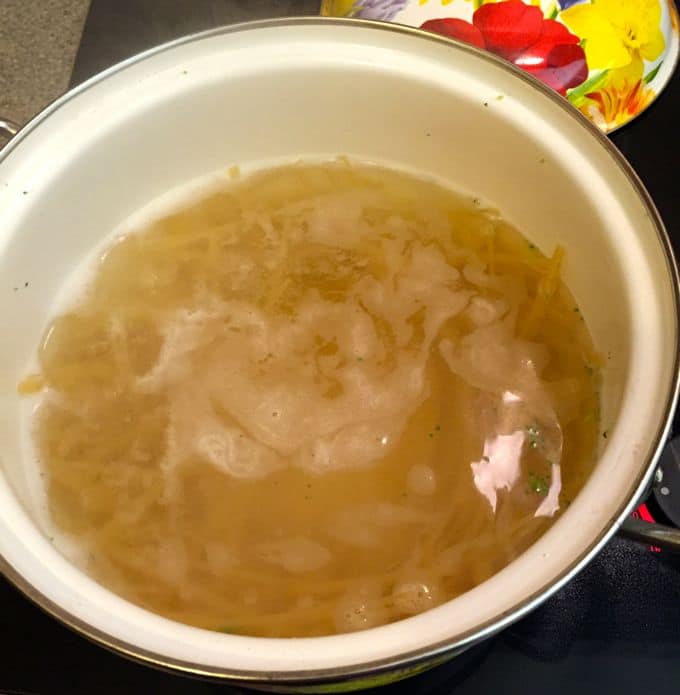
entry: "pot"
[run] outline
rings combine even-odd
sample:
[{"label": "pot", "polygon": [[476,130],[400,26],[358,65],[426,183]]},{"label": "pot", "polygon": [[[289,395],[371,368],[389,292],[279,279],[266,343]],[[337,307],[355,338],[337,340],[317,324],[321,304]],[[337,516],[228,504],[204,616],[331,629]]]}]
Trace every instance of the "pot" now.
[{"label": "pot", "polygon": [[[365,22],[311,18],[268,21],[225,28],[174,41],[117,65],[60,98],[21,130],[0,153],[0,310],[5,328],[0,346],[0,565],[5,575],[46,611],[95,641],[141,661],[194,674],[219,677],[265,689],[325,692],[362,688],[400,678],[438,663],[517,620],[571,579],[618,529],[649,485],[671,421],[678,390],[678,274],[663,224],[638,178],[611,143],[561,97],[494,56],[456,42],[403,27]],[[60,554],[41,528],[44,509],[30,482],[25,407],[15,388],[38,344],[61,287],[91,250],[130,214],[171,188],[234,164],[253,164],[339,154],[411,169],[493,202],[535,244],[548,253],[558,242],[567,249],[564,278],[575,296],[606,363],[603,371],[602,414],[605,430],[596,470],[570,507],[543,537],[501,572],[464,595],[418,616],[364,632],[318,638],[268,639],[213,633],[170,621],[132,605],[96,583]]]}]

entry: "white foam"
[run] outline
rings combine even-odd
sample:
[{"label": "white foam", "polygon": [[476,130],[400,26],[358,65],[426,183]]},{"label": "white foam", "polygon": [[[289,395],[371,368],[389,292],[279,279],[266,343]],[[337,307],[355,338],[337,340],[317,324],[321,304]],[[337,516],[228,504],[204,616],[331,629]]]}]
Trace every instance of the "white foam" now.
[{"label": "white foam", "polygon": [[[141,390],[169,392],[172,403],[172,413],[164,468],[169,474],[183,457],[199,450],[214,466],[239,477],[258,477],[280,466],[282,457],[307,470],[319,473],[343,467],[363,466],[383,457],[397,442],[409,417],[430,393],[424,374],[433,342],[442,324],[467,306],[471,292],[458,289],[460,278],[435,248],[423,248],[411,240],[411,255],[395,254],[388,269],[396,281],[380,283],[367,276],[348,289],[345,301],[328,301],[311,288],[299,300],[293,317],[266,313],[247,301],[208,301],[205,310],[189,312],[181,309],[166,316],[162,328],[164,341],[157,364],[137,382]],[[424,314],[424,337],[415,347],[411,345],[413,300],[417,300]],[[336,346],[335,353],[316,359],[318,339]],[[378,334],[377,321],[390,325],[397,344]],[[214,406],[231,420],[232,426],[214,425]],[[340,390],[332,399],[325,394],[331,382]],[[393,364],[388,369],[383,362],[389,357]]]},{"label": "white foam", "polygon": [[[175,422],[190,422],[187,412],[212,413],[211,425],[189,443],[179,424],[170,428],[164,468],[170,477],[179,460],[190,450],[199,451],[209,463],[234,476],[263,475],[281,465],[281,457],[294,455],[298,465],[313,469],[310,452],[323,452],[324,468],[334,467],[351,457],[363,464],[381,456],[397,440],[407,418],[428,394],[424,373],[430,346],[441,324],[466,307],[471,293],[459,290],[459,276],[434,248],[416,247],[408,258],[399,243],[386,241],[384,249],[392,282],[388,290],[372,281],[357,285],[343,309],[312,295],[300,308],[297,323],[267,320],[249,304],[234,302],[191,314],[181,312],[168,318],[164,328],[164,340],[159,361],[137,384],[141,390],[152,391],[185,381],[192,351],[199,345],[205,326],[228,314],[242,331],[229,357],[191,396],[185,394],[176,405]],[[54,298],[49,313],[53,316],[65,313],[83,298],[98,268],[98,261],[116,240],[227,186],[232,176],[226,166],[165,193],[123,220],[82,258]],[[254,363],[270,353],[281,354],[304,345],[304,334],[311,329],[338,342],[340,356],[346,364],[338,370],[345,394],[335,404],[322,398],[309,370],[274,361],[261,379],[255,376]],[[81,550],[55,529],[48,512],[45,486],[33,435],[33,411],[41,397],[24,399],[21,426],[24,460],[35,464],[25,467],[35,508],[46,534],[57,539],[63,552],[71,557]],[[332,195],[326,211],[316,206],[309,229],[310,240],[352,246],[370,230],[360,224],[358,204]],[[418,303],[431,305],[425,324],[426,338],[415,355],[405,350],[397,354],[396,369],[387,380],[378,365],[391,351],[378,337],[372,316],[378,315],[393,326],[398,348],[405,348],[413,333],[407,320]],[[216,419],[206,394],[213,395],[208,385],[220,378],[228,395],[220,404],[234,421],[228,426]],[[243,176],[291,161],[267,160],[241,168]],[[396,236],[408,234],[408,224],[394,216],[387,223]],[[266,215],[254,220],[272,237],[276,234]],[[29,363],[27,372],[38,371],[35,358]],[[247,274],[252,268],[245,258],[242,273]],[[333,159],[320,154],[317,163]]]},{"label": "white foam", "polygon": [[488,500],[493,512],[495,513],[497,504],[497,491],[504,489],[510,491],[519,479],[521,468],[520,464],[525,437],[525,431],[519,430],[507,435],[497,435],[487,438],[484,443],[483,453],[481,461],[471,463],[474,484],[480,493]]},{"label": "white foam", "polygon": [[294,537],[285,539],[258,544],[255,548],[256,555],[267,562],[277,565],[292,573],[302,573],[317,570],[330,563],[333,557],[330,551],[325,547],[317,542],[305,537]]},{"label": "white foam", "polygon": [[522,456],[527,440],[527,433],[535,428],[541,437],[529,443],[552,465],[552,481],[548,495],[538,508],[535,516],[552,516],[559,507],[557,500],[561,487],[560,474],[563,440],[562,431],[545,384],[540,378],[541,367],[547,360],[544,347],[514,338],[512,321],[504,320],[479,327],[456,344],[448,340],[440,341],[439,350],[451,370],[470,385],[484,392],[486,401],[485,412],[480,413],[482,431],[487,432],[481,459],[471,463],[473,481],[477,489],[488,501],[494,513],[497,505],[497,492],[502,489],[510,490],[520,478]]}]

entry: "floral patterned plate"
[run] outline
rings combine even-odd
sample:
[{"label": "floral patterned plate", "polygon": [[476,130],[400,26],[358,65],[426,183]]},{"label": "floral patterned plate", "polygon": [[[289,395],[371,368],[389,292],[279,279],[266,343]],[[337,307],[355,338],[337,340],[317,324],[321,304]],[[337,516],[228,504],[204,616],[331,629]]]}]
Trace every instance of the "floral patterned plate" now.
[{"label": "floral patterned plate", "polygon": [[673,0],[322,0],[321,13],[326,16],[354,17],[396,22],[413,26],[454,38],[493,52],[530,73],[560,93],[604,131],[610,132],[628,122],[649,106],[670,79],[678,58],[678,14]]}]

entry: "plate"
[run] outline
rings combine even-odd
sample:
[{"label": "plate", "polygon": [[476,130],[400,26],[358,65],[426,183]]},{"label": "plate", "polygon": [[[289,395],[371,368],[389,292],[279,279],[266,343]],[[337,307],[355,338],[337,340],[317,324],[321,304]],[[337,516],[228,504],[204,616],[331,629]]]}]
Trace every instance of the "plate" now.
[{"label": "plate", "polygon": [[321,0],[321,15],[351,17],[393,22],[417,27],[469,43],[492,52],[530,73],[560,93],[575,107],[605,132],[611,132],[632,120],[652,103],[670,80],[678,59],[679,29],[678,12],[672,0]]}]

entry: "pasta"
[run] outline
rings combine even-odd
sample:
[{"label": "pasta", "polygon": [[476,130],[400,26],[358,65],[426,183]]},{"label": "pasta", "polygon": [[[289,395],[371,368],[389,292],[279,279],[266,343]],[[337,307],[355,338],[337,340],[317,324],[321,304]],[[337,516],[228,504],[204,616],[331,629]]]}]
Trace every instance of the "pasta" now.
[{"label": "pasta", "polygon": [[263,636],[311,636],[362,629],[408,617],[457,596],[494,574],[534,542],[561,513],[594,466],[599,423],[597,355],[578,307],[560,279],[561,247],[546,257],[494,211],[425,179],[346,161],[291,165],[244,177],[233,167],[225,186],[117,240],[104,254],[90,283],[68,311],[51,321],[39,351],[40,370],[18,385],[22,393],[41,392],[34,430],[46,479],[50,511],[56,527],[86,549],[87,572],[129,600],[172,619],[209,629]]}]

